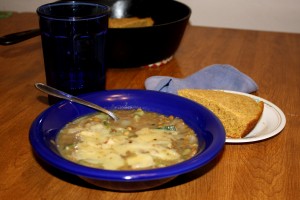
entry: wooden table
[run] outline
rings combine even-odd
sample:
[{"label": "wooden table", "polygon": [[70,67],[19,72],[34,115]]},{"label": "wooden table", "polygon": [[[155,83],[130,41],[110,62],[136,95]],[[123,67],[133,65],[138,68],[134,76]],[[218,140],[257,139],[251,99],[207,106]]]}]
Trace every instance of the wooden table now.
[{"label": "wooden table", "polygon": [[[282,109],[286,116],[287,122],[286,126],[280,134],[273,138],[260,142],[248,144],[226,144],[224,150],[212,163],[201,169],[183,176],[160,188],[148,191],[127,193],[108,191],[90,186],[76,177],[70,176],[54,169],[48,170],[38,163],[33,155],[28,139],[29,127],[36,116],[49,106],[45,103],[46,96],[36,90],[32,85],[36,82],[45,82],[40,36],[12,46],[0,46],[0,101],[1,105],[0,118],[0,199],[32,199],[99,199],[103,200],[158,199],[182,200],[203,199],[296,199],[300,197],[300,58],[300,34],[265,32],[189,26],[186,31],[180,47],[173,58],[168,64],[155,68],[109,69],[107,73],[107,89],[130,88],[144,88],[144,81],[147,77],[155,75],[166,75],[178,77],[185,77],[211,64],[220,63],[231,64],[254,79],[260,87],[256,95],[272,102]],[[0,35],[38,27],[37,16],[33,13],[15,13],[9,18],[0,20]]]}]

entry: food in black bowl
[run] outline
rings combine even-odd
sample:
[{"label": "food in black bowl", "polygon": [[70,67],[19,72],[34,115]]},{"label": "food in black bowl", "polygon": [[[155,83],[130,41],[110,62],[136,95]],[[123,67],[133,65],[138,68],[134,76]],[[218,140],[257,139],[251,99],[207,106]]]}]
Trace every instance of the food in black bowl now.
[{"label": "food in black bowl", "polygon": [[150,26],[146,26],[115,28],[109,27],[107,36],[106,49],[106,57],[107,67],[112,68],[129,68],[145,66],[155,63],[170,59],[175,53],[179,46],[191,14],[191,9],[183,3],[171,0],[117,0],[86,0],[89,2],[95,2],[108,5],[111,7],[111,18],[115,19],[135,17],[141,19],[150,18],[154,24]]}]

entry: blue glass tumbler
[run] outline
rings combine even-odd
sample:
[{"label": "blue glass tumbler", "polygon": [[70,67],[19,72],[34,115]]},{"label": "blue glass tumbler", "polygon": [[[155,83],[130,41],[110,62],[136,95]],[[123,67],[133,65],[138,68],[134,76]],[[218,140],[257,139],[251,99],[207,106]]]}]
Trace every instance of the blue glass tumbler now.
[{"label": "blue glass tumbler", "polygon": [[[76,95],[105,89],[106,73],[104,57],[105,39],[108,27],[108,19],[110,12],[110,7],[96,3],[69,1],[46,4],[41,6],[36,10],[39,18],[44,60],[46,80],[47,84],[58,89],[74,95]],[[59,99],[49,96],[48,99],[50,104],[56,103]]]}]

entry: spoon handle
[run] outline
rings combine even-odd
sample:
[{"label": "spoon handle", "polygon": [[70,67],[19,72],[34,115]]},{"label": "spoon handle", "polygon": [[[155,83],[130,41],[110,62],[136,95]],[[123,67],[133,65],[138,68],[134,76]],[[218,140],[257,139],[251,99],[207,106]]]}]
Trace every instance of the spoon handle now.
[{"label": "spoon handle", "polygon": [[113,113],[97,105],[79,98],[64,92],[49,86],[42,83],[35,83],[35,87],[41,91],[53,96],[74,102],[84,105],[99,111],[103,112],[107,114],[115,120],[115,121],[118,120],[117,116]]}]

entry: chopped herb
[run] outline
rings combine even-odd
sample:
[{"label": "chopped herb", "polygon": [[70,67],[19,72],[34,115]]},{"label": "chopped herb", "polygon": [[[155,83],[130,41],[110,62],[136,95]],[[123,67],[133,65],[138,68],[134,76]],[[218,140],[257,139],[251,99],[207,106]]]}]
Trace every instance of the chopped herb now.
[{"label": "chopped herb", "polygon": [[176,127],[173,125],[169,125],[167,126],[163,126],[156,129],[161,129],[171,131],[176,131]]}]

